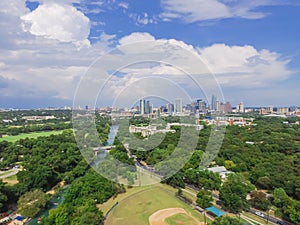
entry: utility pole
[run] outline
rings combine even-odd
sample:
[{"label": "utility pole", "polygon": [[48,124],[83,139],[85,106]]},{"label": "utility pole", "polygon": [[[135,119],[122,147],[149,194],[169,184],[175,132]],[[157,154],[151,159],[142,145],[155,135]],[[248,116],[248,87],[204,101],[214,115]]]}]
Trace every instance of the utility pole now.
[{"label": "utility pole", "polygon": [[267,222],[268,225],[270,213],[270,209],[268,209]]},{"label": "utility pole", "polygon": [[207,225],[206,218],[206,212],[204,208],[204,224]]}]

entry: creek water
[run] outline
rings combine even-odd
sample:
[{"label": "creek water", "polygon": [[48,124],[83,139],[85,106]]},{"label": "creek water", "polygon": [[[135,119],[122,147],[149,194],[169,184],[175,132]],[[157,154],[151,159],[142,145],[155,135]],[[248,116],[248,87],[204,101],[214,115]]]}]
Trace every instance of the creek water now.
[{"label": "creek water", "polygon": [[[60,192],[58,196],[52,198],[48,207],[48,208],[43,211],[35,218],[31,220],[28,224],[29,225],[38,225],[38,218],[48,216],[50,210],[56,208],[60,204],[63,202],[63,196],[66,191],[67,191],[68,187],[67,187],[62,191]],[[118,131],[119,125],[111,125],[109,134],[108,135],[107,145],[112,145],[116,136]],[[104,159],[107,154],[107,151],[102,151],[104,152],[99,153],[96,160],[96,165],[97,165]]]}]

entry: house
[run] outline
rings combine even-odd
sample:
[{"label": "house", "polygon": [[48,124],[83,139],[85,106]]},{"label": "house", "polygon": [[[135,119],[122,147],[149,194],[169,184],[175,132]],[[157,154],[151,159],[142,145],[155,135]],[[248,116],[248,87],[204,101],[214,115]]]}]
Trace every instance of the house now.
[{"label": "house", "polygon": [[228,174],[233,173],[229,171],[223,166],[218,166],[214,167],[208,168],[208,170],[214,173],[218,173],[222,179],[225,179],[226,178]]}]

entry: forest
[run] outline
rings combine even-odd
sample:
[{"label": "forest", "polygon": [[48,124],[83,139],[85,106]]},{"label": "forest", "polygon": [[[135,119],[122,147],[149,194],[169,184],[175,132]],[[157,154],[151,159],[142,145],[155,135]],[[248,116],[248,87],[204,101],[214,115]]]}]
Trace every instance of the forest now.
[{"label": "forest", "polygon": [[[204,155],[211,131],[215,127],[207,126],[196,134],[193,129],[174,126],[175,133],[157,134],[150,136],[150,142],[139,134],[129,134],[121,126],[114,144],[115,148],[111,150],[110,155],[127,164],[134,165],[133,159],[129,158],[126,150],[122,144],[123,140],[129,142],[131,152],[140,161],[153,166],[163,175],[167,176],[173,165],[180,163],[181,157],[188,157],[187,161],[178,172],[163,182],[183,189],[187,184],[206,191],[199,194],[198,205],[207,205],[211,200],[211,191],[218,190],[221,204],[224,209],[236,213],[247,209],[251,206],[263,211],[274,210],[276,215],[296,224],[300,224],[300,133],[299,118],[269,118],[257,116],[255,120],[255,125],[249,127],[227,126],[222,146],[211,166],[217,165],[224,166],[232,173],[223,184],[219,176],[203,168],[199,168],[200,162]],[[73,130],[65,130],[62,134],[34,139],[23,139],[13,143],[4,141],[0,142],[0,167],[4,168],[8,166],[21,165],[23,169],[17,175],[19,183],[12,186],[7,185],[0,181],[0,211],[5,211],[9,205],[18,204],[22,206],[36,195],[40,197],[39,211],[31,211],[35,215],[43,208],[47,207],[50,198],[45,193],[62,181],[70,185],[64,201],[57,209],[52,211],[43,224],[79,224],[83,221],[88,221],[89,216],[83,216],[81,212],[85,211],[97,221],[101,220],[103,216],[96,206],[104,202],[109,198],[124,191],[124,187],[111,182],[101,177],[91,169],[79,150],[77,146],[85,146],[85,142],[75,142]],[[96,144],[99,139],[105,145],[111,122],[109,117],[102,117],[97,114],[95,118],[98,135],[88,137],[89,141]],[[142,125],[149,125],[149,120],[141,118],[132,118],[129,124]],[[184,149],[187,154],[170,159],[167,157],[174,152],[176,148]],[[180,118],[172,117],[166,117],[163,122],[178,122]],[[76,131],[80,137],[85,135],[84,129]],[[153,147],[150,143],[155,143],[159,140],[159,145]],[[168,159],[164,165],[159,163],[164,159]],[[126,178],[133,183],[134,176]],[[187,142],[180,142],[180,138],[184,138]],[[62,223],[56,222],[65,220],[68,222]],[[93,161],[92,154],[89,163]],[[141,141],[145,145],[140,145]],[[250,200],[246,198],[250,195]],[[70,220],[70,216],[75,219]]]}]

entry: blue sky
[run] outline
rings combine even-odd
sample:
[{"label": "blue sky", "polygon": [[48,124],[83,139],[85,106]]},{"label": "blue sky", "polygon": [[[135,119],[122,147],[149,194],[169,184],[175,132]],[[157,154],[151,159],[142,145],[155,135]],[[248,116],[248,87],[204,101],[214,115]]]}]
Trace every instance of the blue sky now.
[{"label": "blue sky", "polygon": [[[99,0],[95,1],[83,0],[0,0],[0,27],[1,31],[0,50],[0,108],[24,108],[71,105],[80,80],[97,59],[116,47],[137,41],[149,40],[177,44],[199,56],[214,75],[222,90],[224,98],[234,105],[242,101],[248,106],[283,106],[300,105],[300,71],[300,2],[292,0],[191,0],[187,2],[176,0],[121,0]],[[145,74],[150,75],[159,74],[185,89],[189,86],[183,77],[174,79],[174,71],[162,65],[160,67],[146,68],[128,68],[120,72],[125,75],[111,81],[108,96],[101,96],[103,104],[109,104],[114,101],[114,96],[122,95],[121,90],[132,85],[136,93],[141,93],[135,83],[137,79],[145,79]],[[190,90],[190,98],[203,98],[203,90]],[[167,88],[161,87],[167,93],[172,92]]]}]

